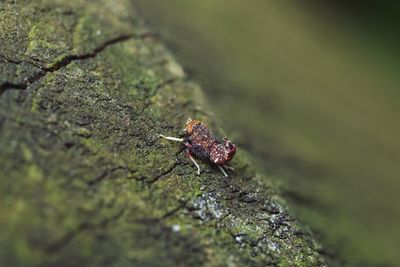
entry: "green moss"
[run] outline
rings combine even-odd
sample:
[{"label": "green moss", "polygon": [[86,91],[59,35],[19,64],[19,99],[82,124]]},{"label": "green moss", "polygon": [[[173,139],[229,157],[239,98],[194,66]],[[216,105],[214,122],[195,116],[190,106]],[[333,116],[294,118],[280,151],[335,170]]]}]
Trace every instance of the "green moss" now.
[{"label": "green moss", "polygon": [[44,18],[38,21],[33,24],[28,34],[28,45],[25,53],[28,57],[37,58],[43,58],[46,62],[50,62],[56,60],[54,59],[65,57],[70,47],[69,35],[66,29],[60,24],[56,23],[50,18]]}]

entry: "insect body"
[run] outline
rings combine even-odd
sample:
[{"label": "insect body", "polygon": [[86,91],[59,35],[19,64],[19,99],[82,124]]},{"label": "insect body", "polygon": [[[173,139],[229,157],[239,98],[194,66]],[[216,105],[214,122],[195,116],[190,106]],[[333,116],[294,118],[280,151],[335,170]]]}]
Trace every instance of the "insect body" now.
[{"label": "insect body", "polygon": [[215,138],[213,134],[208,129],[206,125],[200,121],[196,120],[188,119],[186,123],[185,132],[185,138],[178,138],[161,135],[159,136],[169,140],[182,142],[185,145],[187,154],[192,161],[196,166],[198,170],[197,173],[200,174],[200,168],[199,166],[193,157],[199,158],[205,161],[209,162],[218,166],[225,176],[228,176],[224,170],[223,166],[232,159],[236,151],[236,145],[231,142],[226,138],[221,141]]}]

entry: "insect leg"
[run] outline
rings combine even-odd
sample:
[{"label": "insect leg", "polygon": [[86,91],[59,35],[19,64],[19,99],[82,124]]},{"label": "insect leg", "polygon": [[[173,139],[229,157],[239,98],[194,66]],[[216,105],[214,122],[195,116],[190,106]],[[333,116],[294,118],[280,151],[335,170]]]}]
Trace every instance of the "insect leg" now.
[{"label": "insect leg", "polygon": [[226,165],[224,165],[224,168],[230,170],[230,171],[234,171],[236,169],[234,167]]},{"label": "insect leg", "polygon": [[197,168],[197,174],[200,175],[200,167],[199,165],[192,156],[189,151],[190,150],[186,150],[186,152],[188,156],[195,165]]},{"label": "insect leg", "polygon": [[227,173],[225,172],[224,168],[218,165],[218,167],[224,175],[225,177],[229,177]]},{"label": "insect leg", "polygon": [[183,142],[184,140],[183,138],[179,138],[167,136],[165,136],[161,134],[159,134],[159,136],[168,140],[173,141]]}]

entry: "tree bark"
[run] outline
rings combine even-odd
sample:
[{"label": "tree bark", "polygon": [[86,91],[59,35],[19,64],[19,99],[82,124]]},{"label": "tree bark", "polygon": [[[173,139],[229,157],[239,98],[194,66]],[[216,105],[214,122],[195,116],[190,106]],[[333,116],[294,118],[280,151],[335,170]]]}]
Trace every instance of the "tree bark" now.
[{"label": "tree bark", "polygon": [[195,168],[186,157],[181,144],[160,139],[157,133],[178,136],[188,116],[205,121],[218,133],[223,132],[208,115],[201,88],[187,79],[181,68],[154,34],[148,30],[128,0],[103,1],[35,1],[0,1],[0,256],[0,266],[325,266],[325,260],[320,254],[321,247],[314,239],[311,233],[294,218],[268,177],[255,173],[243,152],[239,151],[232,163],[235,170],[225,179],[218,169],[201,162],[202,173],[197,177]]}]

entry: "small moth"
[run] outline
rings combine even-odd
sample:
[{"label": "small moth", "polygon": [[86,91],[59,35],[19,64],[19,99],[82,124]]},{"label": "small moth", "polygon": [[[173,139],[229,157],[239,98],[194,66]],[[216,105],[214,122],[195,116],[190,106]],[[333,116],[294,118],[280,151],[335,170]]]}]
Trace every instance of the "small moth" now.
[{"label": "small moth", "polygon": [[200,167],[194,158],[195,157],[215,165],[221,170],[224,176],[228,177],[228,175],[224,169],[224,165],[232,159],[236,151],[236,145],[224,137],[221,141],[215,138],[213,134],[204,123],[198,120],[193,120],[189,118],[186,123],[185,132],[185,138],[177,138],[160,134],[159,136],[168,140],[182,142],[186,148],[186,152],[188,156],[197,168],[197,174],[200,175]]}]

